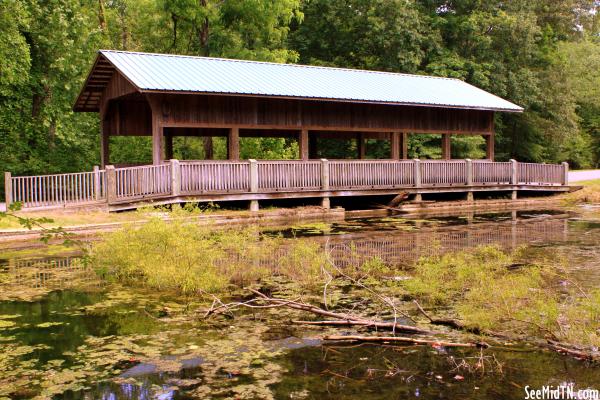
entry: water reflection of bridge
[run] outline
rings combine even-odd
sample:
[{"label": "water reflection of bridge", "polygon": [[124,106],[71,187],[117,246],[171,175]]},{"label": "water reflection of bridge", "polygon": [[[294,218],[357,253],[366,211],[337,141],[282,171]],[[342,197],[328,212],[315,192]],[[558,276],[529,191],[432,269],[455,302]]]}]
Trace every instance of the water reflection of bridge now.
[{"label": "water reflection of bridge", "polygon": [[327,240],[326,245],[333,259],[339,265],[345,265],[358,262],[377,257],[387,264],[398,265],[405,265],[415,263],[420,257],[443,254],[448,252],[457,251],[484,245],[496,245],[508,250],[512,250],[522,245],[537,243],[566,241],[568,237],[568,220],[563,218],[545,218],[543,219],[513,220],[489,223],[474,223],[465,225],[437,228],[424,228],[411,231],[389,231],[371,232],[363,234],[332,236]]},{"label": "water reflection of bridge", "polygon": [[[568,222],[566,218],[519,219],[486,223],[469,223],[461,225],[435,227],[423,226],[411,231],[373,231],[358,233],[316,237],[300,239],[316,241],[326,249],[335,263],[340,266],[359,263],[377,257],[387,264],[398,265],[410,265],[423,256],[435,255],[472,248],[482,245],[497,245],[505,249],[514,249],[519,246],[535,243],[560,242],[568,240]],[[11,259],[3,268],[0,264],[0,270],[3,276],[0,280],[1,298],[15,298],[21,288],[38,289],[42,292],[67,288],[83,281],[96,281],[96,275],[76,256],[30,259]],[[274,253],[266,254],[263,262],[268,266],[277,266],[279,257],[286,253],[285,244]]]},{"label": "water reflection of bridge", "polygon": [[69,256],[45,258],[11,259],[4,265],[0,264],[0,300],[15,299],[21,299],[26,300],[46,294],[50,291],[80,286],[84,282],[97,281],[96,275],[85,264],[80,256],[76,255]]}]

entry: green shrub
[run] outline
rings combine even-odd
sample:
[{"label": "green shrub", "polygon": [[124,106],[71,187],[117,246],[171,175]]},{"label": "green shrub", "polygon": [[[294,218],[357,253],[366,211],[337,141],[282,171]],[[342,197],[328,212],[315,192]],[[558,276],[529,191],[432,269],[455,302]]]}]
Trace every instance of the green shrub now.
[{"label": "green shrub", "polygon": [[261,266],[259,258],[263,251],[271,245],[273,241],[262,237],[252,229],[242,230],[218,230],[213,227],[202,226],[181,220],[166,221],[153,217],[149,222],[140,227],[128,226],[120,230],[105,235],[102,240],[92,245],[90,256],[92,264],[102,276],[130,282],[144,284],[154,288],[168,290],[173,289],[188,293],[201,291],[206,292],[215,292],[223,290],[229,283],[244,282],[259,278],[269,272]]}]

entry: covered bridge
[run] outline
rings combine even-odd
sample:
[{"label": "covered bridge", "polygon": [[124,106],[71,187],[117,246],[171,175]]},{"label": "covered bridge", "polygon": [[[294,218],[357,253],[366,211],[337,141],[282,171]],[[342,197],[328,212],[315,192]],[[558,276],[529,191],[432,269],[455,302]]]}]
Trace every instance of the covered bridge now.
[{"label": "covered bridge", "polygon": [[109,137],[113,135],[152,135],[153,164],[172,158],[173,136],[226,136],[228,140],[228,159],[239,159],[239,137],[296,137],[300,151],[298,158],[303,160],[317,158],[317,138],[357,139],[357,158],[364,158],[364,138],[390,139],[390,159],[407,159],[407,134],[431,133],[442,134],[442,158],[450,159],[450,134],[485,136],[488,160],[494,158],[494,112],[522,112],[523,108],[457,79],[383,72],[224,59],[101,50],[74,106],[75,111],[99,113],[102,124],[102,165],[109,164]]},{"label": "covered bridge", "polygon": [[[76,112],[98,112],[101,123],[101,165],[91,172],[21,177],[5,176],[7,203],[21,201],[25,208],[58,207],[95,203],[107,204],[110,209],[133,208],[146,201],[162,204],[197,201],[249,200],[251,209],[258,209],[258,200],[305,197],[320,198],[324,207],[328,207],[330,197],[343,196],[413,194],[418,201],[424,193],[464,192],[470,200],[476,191],[511,191],[514,198],[518,190],[568,191],[567,164],[557,165],[494,161],[494,112],[523,112],[521,107],[457,79],[393,73],[198,57],[101,50],[73,107]],[[296,160],[240,160],[240,140],[244,137],[284,137],[297,139],[299,152]],[[227,137],[227,160],[173,160],[173,140],[175,136]],[[126,167],[110,165],[110,136],[150,136],[152,140],[152,164]],[[407,160],[407,137],[411,134],[441,134],[442,160]],[[486,139],[486,158],[482,160],[451,160],[451,135],[481,135]],[[356,140],[356,159],[323,159],[323,139]],[[385,159],[364,160],[366,139],[389,140],[389,153]]]}]

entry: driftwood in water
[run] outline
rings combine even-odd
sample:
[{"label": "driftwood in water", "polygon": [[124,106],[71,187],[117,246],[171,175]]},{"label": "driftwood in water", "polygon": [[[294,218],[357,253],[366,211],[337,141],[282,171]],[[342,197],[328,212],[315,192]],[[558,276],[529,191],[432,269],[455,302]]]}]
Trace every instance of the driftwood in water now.
[{"label": "driftwood in water", "polygon": [[370,336],[348,335],[345,336],[341,335],[329,335],[322,338],[326,341],[340,341],[363,342],[390,343],[404,343],[420,345],[429,345],[439,347],[464,347],[487,348],[490,346],[483,342],[472,342],[464,343],[450,342],[428,339],[424,339],[395,336]]},{"label": "driftwood in water", "polygon": [[371,320],[349,314],[332,312],[300,301],[270,297],[256,290],[249,288],[249,290],[258,297],[247,301],[234,303],[224,304],[214,307],[205,312],[205,317],[212,315],[221,314],[240,307],[253,308],[263,308],[286,307],[334,319],[333,323],[325,323],[322,321],[314,324],[328,325],[337,325],[350,326],[357,325],[391,330],[395,332],[400,332],[416,334],[433,334],[437,333],[426,329],[415,326],[401,324],[394,322],[387,322]]},{"label": "driftwood in water", "polygon": [[[444,332],[433,331],[418,327],[390,322],[372,320],[347,314],[337,313],[295,300],[290,300],[270,297],[254,289],[248,289],[257,296],[247,301],[227,304],[223,303],[206,311],[205,316],[225,313],[239,307],[258,308],[265,308],[286,307],[327,317],[332,319],[316,321],[305,321],[297,320],[292,322],[298,324],[321,326],[360,326],[405,333],[432,335],[444,335]],[[574,357],[591,361],[600,361],[600,353],[578,348],[572,345],[552,340],[531,340],[531,338],[515,337],[490,331],[485,331],[466,326],[459,321],[451,319],[437,319],[428,315],[416,301],[415,302],[421,313],[426,316],[432,325],[443,325],[456,330],[479,334],[495,339],[524,341],[540,348],[545,348]],[[486,348],[490,347],[486,342],[455,343],[442,341],[434,339],[413,338],[394,336],[343,336],[329,335],[322,339],[329,341],[388,342],[436,345],[443,347],[469,347]]]},{"label": "driftwood in water", "polygon": [[321,326],[361,326],[369,328],[388,330],[402,331],[408,333],[431,334],[435,334],[435,332],[409,325],[404,325],[396,323],[362,319],[346,318],[347,319],[331,320],[308,321],[300,320],[295,320],[291,323],[297,324]]},{"label": "driftwood in water", "polygon": [[387,205],[388,207],[392,207],[392,208],[396,207],[402,202],[408,198],[409,194],[406,192],[401,192],[393,198]]},{"label": "driftwood in water", "polygon": [[406,325],[390,322],[375,321],[354,316],[347,314],[337,313],[330,311],[305,303],[269,297],[256,290],[249,289],[260,298],[263,302],[274,305],[280,305],[299,310],[305,311],[335,319],[339,325],[354,325],[371,326],[377,328],[384,328],[400,332],[424,334],[431,334],[436,333],[429,330],[410,325]]}]

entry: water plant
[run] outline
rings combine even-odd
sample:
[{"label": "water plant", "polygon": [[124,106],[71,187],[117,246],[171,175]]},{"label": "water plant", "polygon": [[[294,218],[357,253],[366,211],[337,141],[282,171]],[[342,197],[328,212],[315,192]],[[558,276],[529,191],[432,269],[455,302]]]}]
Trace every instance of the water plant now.
[{"label": "water plant", "polygon": [[578,346],[587,346],[593,348],[600,346],[600,290],[585,291],[561,264],[558,256],[550,263],[545,256],[540,262],[523,262],[521,258],[522,248],[512,252],[505,252],[494,246],[484,246],[472,250],[422,258],[412,271],[412,278],[400,283],[409,295],[433,311],[454,317],[467,327],[481,331],[494,332],[515,337],[536,337]]},{"label": "water plant", "polygon": [[[235,281],[245,282],[261,276],[265,273],[260,262],[263,252],[268,252],[273,241],[260,237],[254,229],[234,230],[220,230],[180,220],[165,221],[155,216],[141,227],[130,225],[104,236],[103,240],[93,245],[90,250],[90,261],[101,276],[145,285],[159,289],[170,290],[175,289],[185,293],[201,292],[212,293],[223,290],[231,283]],[[243,265],[239,261],[243,256]]]}]

